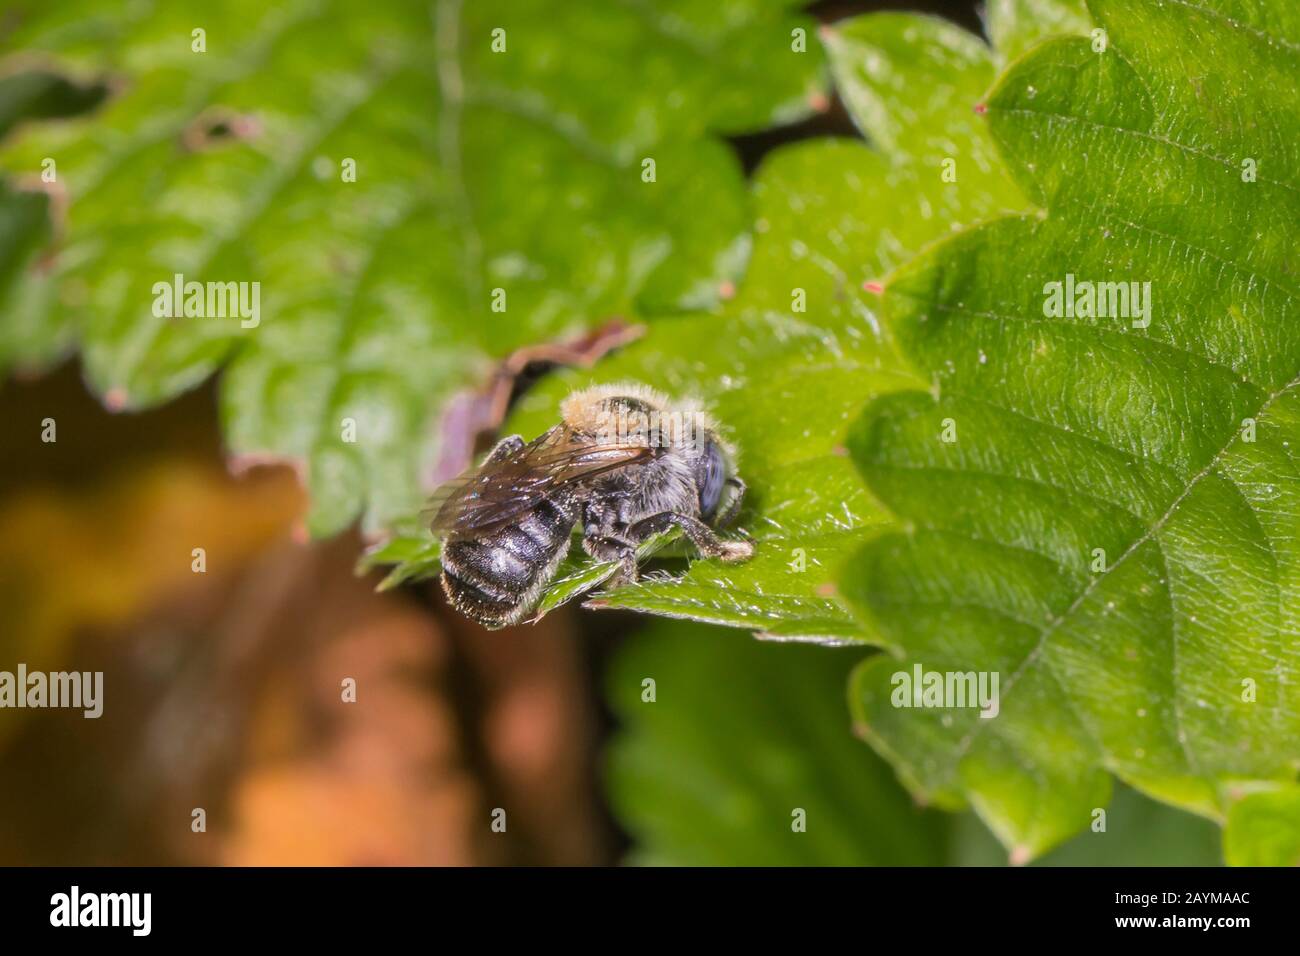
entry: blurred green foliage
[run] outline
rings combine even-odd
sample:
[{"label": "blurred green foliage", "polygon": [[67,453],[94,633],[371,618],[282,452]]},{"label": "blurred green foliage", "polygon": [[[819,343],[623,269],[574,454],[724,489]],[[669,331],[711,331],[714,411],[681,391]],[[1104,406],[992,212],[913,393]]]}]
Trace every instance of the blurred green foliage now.
[{"label": "blurred green foliage", "polygon": [[[951,815],[917,805],[897,782],[889,765],[853,736],[843,700],[846,675],[864,652],[758,641],[733,631],[685,622],[657,622],[625,643],[608,676],[605,691],[621,727],[608,750],[606,773],[613,806],[635,841],[628,862],[651,865],[1003,865],[1008,854],[974,814]],[[1218,828],[1207,821],[1160,804],[1120,786],[1106,809],[1105,831],[1083,833],[1034,862],[1045,866],[1206,866],[1221,863]],[[806,832],[793,830],[795,810],[805,810]],[[653,680],[653,701],[649,701],[647,680]]]}]

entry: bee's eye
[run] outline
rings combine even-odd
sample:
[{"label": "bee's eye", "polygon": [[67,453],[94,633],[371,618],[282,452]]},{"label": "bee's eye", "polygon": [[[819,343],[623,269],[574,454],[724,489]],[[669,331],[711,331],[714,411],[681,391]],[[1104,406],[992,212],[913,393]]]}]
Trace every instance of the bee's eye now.
[{"label": "bee's eye", "polygon": [[708,441],[697,465],[696,480],[699,498],[701,516],[706,519],[711,518],[719,505],[726,477],[726,463],[721,449],[712,441]]}]

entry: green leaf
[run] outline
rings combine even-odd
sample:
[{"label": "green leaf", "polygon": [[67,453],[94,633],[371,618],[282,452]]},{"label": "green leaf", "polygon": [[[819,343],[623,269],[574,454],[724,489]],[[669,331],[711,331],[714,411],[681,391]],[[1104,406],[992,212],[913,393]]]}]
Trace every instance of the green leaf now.
[{"label": "green leaf", "polygon": [[[1290,4],[1096,2],[1089,7],[1110,41],[1103,54],[1083,40],[1056,40],[1037,47],[1001,78],[988,103],[989,122],[1007,163],[1043,212],[996,221],[962,233],[899,270],[886,287],[886,314],[903,352],[931,388],[878,399],[855,428],[850,447],[870,487],[905,529],[869,542],[842,583],[844,592],[904,660],[874,659],[858,669],[852,697],[860,726],[914,790],[945,806],[972,805],[1006,845],[1032,857],[1088,825],[1092,808],[1105,805],[1111,774],[1160,799],[1220,821],[1241,794],[1294,780],[1300,763],[1300,656],[1300,469],[1300,347],[1295,262],[1300,206],[1296,71],[1300,63],[1300,16]],[[918,664],[928,670],[1000,673],[1000,714],[894,707],[892,675]],[[1104,317],[1053,314],[1049,283],[1150,282],[1150,312]],[[1213,63],[1187,73],[1190,49],[1214,49]],[[1232,827],[1244,827],[1256,802],[1234,804]]]},{"label": "green leaf", "polygon": [[[52,360],[68,343],[57,336],[50,337],[42,322],[54,287],[47,260],[41,252],[51,235],[49,184],[43,180],[48,168],[42,166],[13,185],[0,181],[0,315],[4,316],[5,335],[0,336],[0,370],[19,365],[25,373]],[[75,115],[93,108],[102,100],[105,90],[100,86],[80,84],[69,78],[45,69],[30,68],[0,76],[0,141],[23,122]]]},{"label": "green leaf", "polygon": [[1087,10],[1085,0],[989,0],[985,16],[989,36],[1003,63],[1016,59],[1037,43],[1050,36],[1086,34],[1092,29],[1092,22]]},{"label": "green leaf", "polygon": [[[850,735],[843,705],[844,681],[854,653],[757,642],[741,634],[681,623],[659,623],[627,643],[615,661],[607,681],[608,700],[623,726],[608,750],[608,786],[615,813],[634,838],[633,863],[679,865],[934,865],[943,862],[946,820],[918,808],[894,781],[886,764],[869,753]],[[796,810],[804,811],[805,832],[794,832]],[[653,681],[653,702],[647,701],[648,681]]]},{"label": "green leaf", "polygon": [[[292,458],[304,464],[313,494],[309,528],[318,535],[337,531],[363,513],[372,531],[414,512],[426,491],[420,482],[437,452],[438,414],[455,389],[482,386],[494,360],[523,345],[565,336],[613,315],[635,316],[710,305],[737,276],[749,250],[749,212],[738,162],[715,136],[797,119],[823,98],[823,57],[793,50],[792,31],[812,26],[785,3],[750,0],[562,4],[522,0],[346,3],[341,0],[140,3],[91,0],[53,4],[17,0],[5,46],[84,75],[110,78],[115,95],[89,119],[24,127],[0,160],[9,174],[33,174],[51,156],[69,201],[67,227],[53,262],[57,287],[36,323],[0,321],[0,351],[14,363],[48,362],[78,340],[89,381],[113,408],[139,408],[162,402],[224,368],[221,399],[228,444],[236,455]],[[156,287],[180,273],[189,281],[260,283],[258,316],[171,318],[154,314]],[[643,181],[644,160],[655,161],[654,182]]]},{"label": "green leaf", "polygon": [[[922,245],[961,225],[1025,205],[995,158],[993,145],[973,108],[994,78],[990,52],[976,37],[939,19],[879,13],[824,30],[836,83],[855,119],[879,150],[846,140],[821,140],[778,149],[764,162],[754,186],[758,236],[748,272],[734,300],[707,313],[656,321],[642,340],[601,363],[594,373],[572,371],[552,376],[526,398],[508,429],[532,437],[554,422],[559,401],[568,390],[593,382],[638,381],[707,403],[740,450],[740,472],[751,489],[739,523],[758,543],[756,556],[742,565],[697,560],[682,574],[652,576],[599,597],[595,606],[628,608],[752,629],[785,638],[831,642],[869,638],[828,588],[843,560],[890,519],[866,493],[844,447],[849,424],[865,401],[877,394],[918,384],[901,366],[864,283],[879,278]],[[947,159],[955,160],[956,183],[944,179]],[[927,91],[919,103],[911,102],[914,90]],[[807,311],[794,308],[801,294]]]},{"label": "green leaf", "polygon": [[1249,794],[1230,806],[1224,836],[1224,852],[1228,864],[1242,866],[1300,866],[1300,787],[1292,784],[1275,789]]},{"label": "green leaf", "polygon": [[12,128],[24,121],[60,118],[76,115],[94,109],[102,102],[107,92],[106,87],[95,85],[82,85],[67,77],[45,69],[29,69],[0,77],[0,137],[6,136]]},{"label": "green leaf", "polygon": [[[1071,867],[1087,866],[1202,867],[1222,865],[1221,836],[1218,828],[1210,821],[1172,808],[1145,797],[1132,789],[1119,784],[1105,809],[1105,818],[1093,817],[1098,823],[1032,862],[1034,866]],[[974,814],[967,813],[954,818],[949,855],[949,864],[963,866],[1003,866],[1009,862],[1006,851]],[[1104,829],[1095,828],[1104,822]]]},{"label": "green leaf", "polygon": [[439,572],[441,547],[440,542],[427,532],[422,533],[414,531],[407,535],[395,537],[367,550],[358,563],[357,570],[361,574],[386,565],[396,565],[378,585],[378,590],[389,590],[405,582],[431,576]]},{"label": "green leaf", "polygon": [[0,309],[5,317],[7,336],[0,340],[0,368],[13,363],[18,355],[39,354],[37,343],[44,337],[39,318],[45,298],[51,293],[48,273],[40,263],[40,251],[49,235],[48,197],[43,192],[18,190],[0,181]]}]

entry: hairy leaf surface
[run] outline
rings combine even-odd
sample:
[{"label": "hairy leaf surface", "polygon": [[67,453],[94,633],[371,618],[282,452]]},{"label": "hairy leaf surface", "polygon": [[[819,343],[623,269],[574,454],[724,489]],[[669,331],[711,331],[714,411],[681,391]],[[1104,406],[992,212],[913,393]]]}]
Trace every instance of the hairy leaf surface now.
[{"label": "hairy leaf surface", "polygon": [[[1300,324],[1297,320],[1300,139],[1297,135],[1300,17],[1285,4],[1094,1],[1089,7],[1110,40],[1103,53],[1086,40],[1055,40],[1036,48],[1001,78],[987,105],[990,124],[1006,162],[1042,211],[970,229],[899,270],[888,284],[885,309],[901,350],[932,387],[880,398],[857,425],[851,448],[872,490],[905,525],[867,545],[843,581],[846,594],[905,660],[871,660],[856,675],[854,697],[862,729],[919,793],[947,807],[971,802],[1002,840],[1027,857],[1083,828],[1109,794],[1111,773],[1163,800],[1221,821],[1243,795],[1294,780],[1300,763],[1300,391]],[[893,675],[919,664],[928,670],[1001,674],[1001,710],[994,720],[973,711],[895,707]],[[1054,309],[1052,283],[1149,283],[1148,310],[1114,301],[1104,316],[1079,292],[1071,312]],[[1216,50],[1212,68],[1198,59],[1204,49]]]}]

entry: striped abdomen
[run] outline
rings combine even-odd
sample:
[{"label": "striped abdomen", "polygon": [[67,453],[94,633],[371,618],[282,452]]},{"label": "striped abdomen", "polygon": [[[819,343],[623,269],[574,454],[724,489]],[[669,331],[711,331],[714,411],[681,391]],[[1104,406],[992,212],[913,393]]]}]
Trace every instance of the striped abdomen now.
[{"label": "striped abdomen", "polygon": [[441,557],[443,590],[455,608],[485,626],[499,627],[519,622],[530,612],[543,586],[548,582],[567,550],[578,513],[578,505],[570,500],[543,500],[515,522],[501,529],[477,538],[452,536],[444,544]]}]

